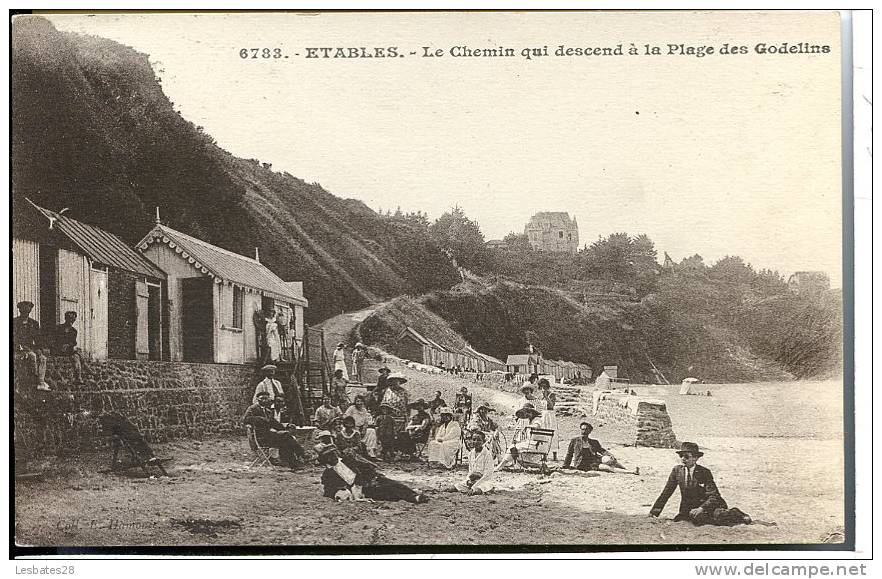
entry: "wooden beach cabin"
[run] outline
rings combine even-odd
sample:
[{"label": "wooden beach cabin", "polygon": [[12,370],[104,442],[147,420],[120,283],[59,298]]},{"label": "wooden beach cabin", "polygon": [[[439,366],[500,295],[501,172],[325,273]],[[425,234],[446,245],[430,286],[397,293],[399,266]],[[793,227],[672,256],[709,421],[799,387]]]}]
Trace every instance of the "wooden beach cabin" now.
[{"label": "wooden beach cabin", "polygon": [[271,309],[285,311],[288,322],[288,332],[295,345],[303,339],[304,310],[309,305],[303,294],[302,282],[285,282],[258,260],[229,251],[166,226],[158,221],[137,245],[139,251],[166,272],[170,315],[168,327],[170,358],[177,361],[228,363],[241,364],[258,360],[258,340],[260,328],[266,326],[262,312]]},{"label": "wooden beach cabin", "polygon": [[65,212],[50,211],[26,199],[13,207],[13,276],[12,307],[24,300],[35,303],[31,316],[39,322],[45,335],[49,335],[57,324],[63,323],[65,311],[75,311],[78,347],[88,359],[166,359],[168,354],[166,329],[167,309],[164,295],[165,273],[114,234],[72,218]]}]

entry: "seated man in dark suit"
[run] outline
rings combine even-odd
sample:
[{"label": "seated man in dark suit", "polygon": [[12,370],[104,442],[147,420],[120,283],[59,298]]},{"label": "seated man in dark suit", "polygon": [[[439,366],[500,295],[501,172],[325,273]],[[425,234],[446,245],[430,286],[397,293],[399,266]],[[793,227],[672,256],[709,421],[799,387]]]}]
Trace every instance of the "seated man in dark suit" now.
[{"label": "seated man in dark suit", "polygon": [[751,517],[736,508],[729,508],[725,500],[721,497],[710,470],[696,463],[703,454],[696,443],[684,442],[678,454],[681,458],[683,464],[674,467],[663,490],[650,511],[651,516],[658,517],[676,488],[679,487],[681,494],[680,510],[673,521],[690,521],[696,525],[709,525],[729,526],[752,523]]},{"label": "seated man in dark suit", "polygon": [[286,427],[275,419],[271,399],[268,392],[258,392],[257,397],[257,403],[250,406],[243,417],[243,423],[251,426],[254,430],[257,441],[261,446],[279,448],[279,457],[284,465],[295,470],[304,459],[304,451],[291,432],[287,431]]},{"label": "seated man in dark suit", "polygon": [[627,469],[595,439],[589,438],[594,426],[584,420],[580,424],[581,434],[570,441],[562,468],[567,469],[572,468],[582,471],[602,470],[609,472],[617,472],[627,474],[639,474],[639,466],[632,471]]},{"label": "seated man in dark suit", "polygon": [[395,501],[402,500],[416,504],[428,502],[428,497],[424,494],[414,490],[400,482],[390,479],[379,473],[375,464],[361,457],[351,454],[340,456],[335,445],[319,444],[314,447],[319,462],[326,467],[321,476],[323,496],[340,501],[349,500],[374,499],[384,501]]}]

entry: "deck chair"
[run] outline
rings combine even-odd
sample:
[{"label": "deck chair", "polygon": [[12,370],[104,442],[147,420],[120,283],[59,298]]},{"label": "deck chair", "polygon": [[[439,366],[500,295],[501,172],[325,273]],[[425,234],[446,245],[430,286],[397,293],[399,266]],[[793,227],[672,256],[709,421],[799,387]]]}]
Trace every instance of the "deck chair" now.
[{"label": "deck chair", "polygon": [[247,438],[249,446],[254,453],[252,461],[246,468],[248,470],[255,466],[259,467],[271,465],[272,448],[260,445],[255,430],[251,424],[245,425]]},{"label": "deck chair", "polygon": [[528,435],[529,443],[526,449],[519,449],[518,454],[515,458],[516,462],[522,466],[525,470],[532,471],[538,471],[543,474],[548,474],[550,470],[547,465],[547,456],[551,449],[551,444],[554,434],[554,430],[541,428],[530,428]]},{"label": "deck chair", "polygon": [[[98,419],[101,429],[109,438],[112,451],[111,465],[109,471],[118,471],[136,467],[140,467],[146,476],[150,476],[150,468],[155,468],[164,476],[169,476],[163,464],[171,459],[163,459],[155,456],[152,449],[136,426],[119,413],[112,412],[100,415]],[[131,459],[129,463],[124,463],[119,460],[121,451],[128,453]]]}]

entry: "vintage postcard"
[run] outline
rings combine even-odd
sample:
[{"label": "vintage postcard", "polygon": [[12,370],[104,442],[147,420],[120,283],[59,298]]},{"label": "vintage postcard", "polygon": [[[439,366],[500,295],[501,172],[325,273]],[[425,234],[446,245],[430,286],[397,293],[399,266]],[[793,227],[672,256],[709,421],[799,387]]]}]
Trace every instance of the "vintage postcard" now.
[{"label": "vintage postcard", "polygon": [[47,13],[14,15],[11,28],[12,328],[15,553],[150,552],[156,548],[189,547],[188,553],[380,553],[593,551],[791,546],[851,550],[854,540],[848,447],[851,380],[845,376],[843,262],[842,64],[841,17],[837,12],[357,11],[246,13]]}]

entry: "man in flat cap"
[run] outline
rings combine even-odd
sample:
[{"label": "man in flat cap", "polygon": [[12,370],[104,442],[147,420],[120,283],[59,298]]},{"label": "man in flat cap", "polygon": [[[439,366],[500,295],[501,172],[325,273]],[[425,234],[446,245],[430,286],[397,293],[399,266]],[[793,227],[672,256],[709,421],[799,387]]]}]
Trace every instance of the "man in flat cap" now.
[{"label": "man in flat cap", "polygon": [[689,521],[696,525],[706,525],[731,526],[741,524],[752,524],[752,518],[737,508],[730,508],[720,494],[710,470],[696,463],[703,454],[695,442],[683,442],[681,448],[677,453],[683,463],[674,467],[662,492],[651,508],[650,516],[658,517],[676,488],[680,488],[681,500],[678,513],[673,521]]},{"label": "man in flat cap", "polygon": [[20,315],[13,318],[13,346],[16,359],[26,360],[34,378],[37,390],[50,391],[49,385],[45,382],[46,364],[46,358],[43,348],[40,324],[35,319],[31,318],[30,314],[34,307],[33,301],[21,301],[16,305]]}]

